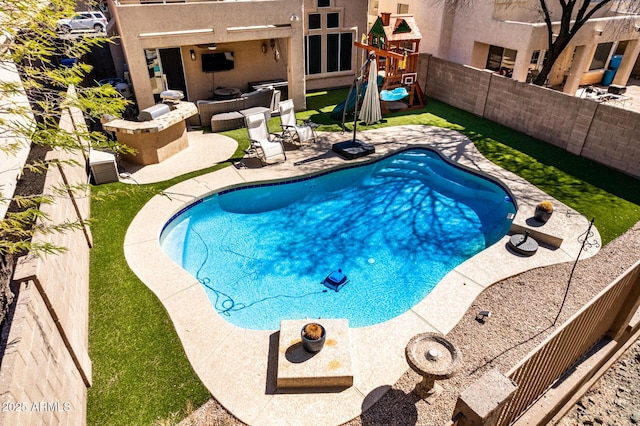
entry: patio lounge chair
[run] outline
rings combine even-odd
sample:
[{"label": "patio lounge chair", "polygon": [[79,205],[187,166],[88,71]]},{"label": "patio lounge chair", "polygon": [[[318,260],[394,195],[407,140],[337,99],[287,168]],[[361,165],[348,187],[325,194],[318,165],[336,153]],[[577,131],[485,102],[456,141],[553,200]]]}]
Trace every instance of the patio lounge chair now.
[{"label": "patio lounge chair", "polygon": [[306,142],[311,141],[315,142],[317,136],[315,130],[317,126],[316,124],[309,121],[300,121],[296,119],[293,100],[289,99],[279,103],[280,118],[283,131],[283,135],[284,139],[293,143],[297,143],[300,146]]},{"label": "patio lounge chair", "polygon": [[245,118],[246,125],[251,145],[249,151],[250,154],[255,154],[260,160],[263,165],[286,161],[286,156],[282,142],[282,136],[270,133],[263,113],[249,114]]},{"label": "patio lounge chair", "polygon": [[270,107],[271,111],[271,115],[274,116],[279,114],[279,105],[281,97],[281,91],[277,90],[274,90],[272,98]]}]

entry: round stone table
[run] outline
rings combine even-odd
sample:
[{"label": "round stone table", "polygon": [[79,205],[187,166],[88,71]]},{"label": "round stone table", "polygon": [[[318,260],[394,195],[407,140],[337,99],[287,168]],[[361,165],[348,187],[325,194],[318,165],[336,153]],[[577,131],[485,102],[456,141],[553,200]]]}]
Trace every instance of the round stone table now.
[{"label": "round stone table", "polygon": [[241,91],[239,88],[227,87],[223,87],[214,89],[214,95],[215,99],[220,100],[227,100],[237,98],[241,96]]},{"label": "round stone table", "polygon": [[441,380],[450,378],[457,374],[462,364],[462,355],[460,351],[440,333],[427,332],[415,336],[410,340],[406,347],[405,353],[407,361],[410,367],[424,379],[416,385],[414,392],[428,403],[432,403],[437,396],[442,392],[442,387],[434,382],[437,380]]}]

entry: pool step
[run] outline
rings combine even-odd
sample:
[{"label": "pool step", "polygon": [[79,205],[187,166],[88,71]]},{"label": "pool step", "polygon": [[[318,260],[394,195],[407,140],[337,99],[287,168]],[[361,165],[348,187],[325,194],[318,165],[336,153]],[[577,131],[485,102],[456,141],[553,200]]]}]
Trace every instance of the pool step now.
[{"label": "pool step", "polygon": [[407,153],[403,153],[392,161],[386,164],[375,172],[373,177],[393,177],[419,180],[434,190],[444,195],[451,197],[467,197],[477,199],[495,200],[498,193],[484,188],[470,188],[452,180],[448,179],[430,167],[429,163],[439,168],[441,166],[434,160]]}]

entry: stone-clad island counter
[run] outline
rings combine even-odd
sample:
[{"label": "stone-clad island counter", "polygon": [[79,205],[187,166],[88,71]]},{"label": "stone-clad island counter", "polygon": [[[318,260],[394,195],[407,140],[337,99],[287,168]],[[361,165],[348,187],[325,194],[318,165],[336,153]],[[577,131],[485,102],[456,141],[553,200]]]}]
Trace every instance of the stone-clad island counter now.
[{"label": "stone-clad island counter", "polygon": [[188,141],[186,123],[186,119],[198,113],[196,106],[191,102],[180,102],[175,104],[175,108],[169,112],[147,121],[129,121],[121,119],[113,120],[103,124],[104,130],[114,132],[118,141],[136,150],[134,154],[122,155],[125,160],[142,165],[155,164],[163,161],[188,147]]}]

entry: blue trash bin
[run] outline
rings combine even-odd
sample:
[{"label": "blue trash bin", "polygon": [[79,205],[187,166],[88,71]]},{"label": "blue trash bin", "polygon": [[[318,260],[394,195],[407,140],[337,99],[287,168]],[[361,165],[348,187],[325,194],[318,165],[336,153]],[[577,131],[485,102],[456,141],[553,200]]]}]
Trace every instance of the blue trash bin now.
[{"label": "blue trash bin", "polygon": [[605,70],[601,85],[606,86],[608,86],[612,84],[616,71],[617,70],[612,70],[608,69],[610,70]]},{"label": "blue trash bin", "polygon": [[623,56],[621,55],[613,55],[611,58],[609,65],[609,69],[612,70],[617,70],[619,67],[621,63]]}]

